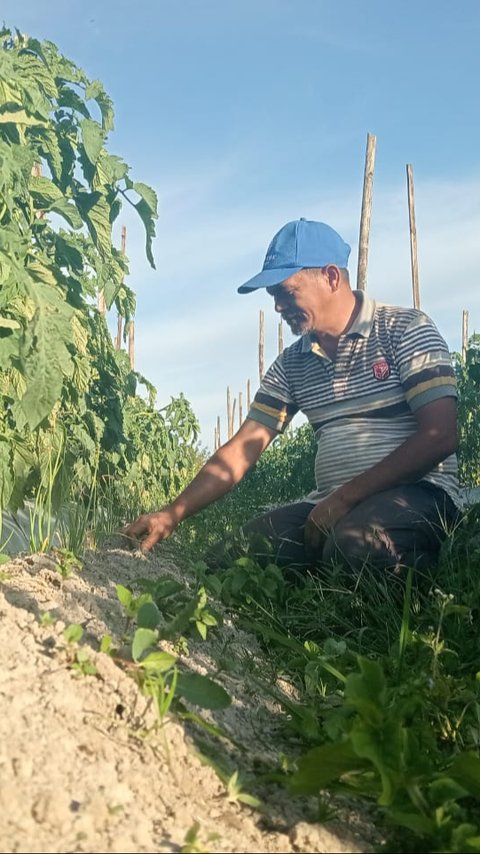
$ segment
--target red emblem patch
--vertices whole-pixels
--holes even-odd
[[[387,379],[390,375],[390,366],[385,358],[381,358],[373,364],[372,368],[374,377],[378,380],[383,380]]]

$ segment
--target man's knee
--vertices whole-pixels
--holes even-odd
[[[407,538],[403,531],[401,537],[396,538],[382,527],[360,527],[340,522],[327,539],[322,554],[322,560],[329,563],[343,564],[357,571],[368,565],[374,568],[381,569],[399,570],[401,567],[410,566],[420,569],[430,565],[437,557],[440,541],[433,543],[425,537],[414,536],[413,530]]]
[[[345,564],[356,571],[368,564],[384,568],[393,568],[401,561],[401,557],[391,536],[384,529],[368,527],[362,528],[358,526],[340,522],[328,537],[323,548],[322,560],[329,563]]]

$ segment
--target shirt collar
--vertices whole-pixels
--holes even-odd
[[[376,306],[375,300],[369,298],[364,291],[354,290],[353,292],[360,304],[360,309],[351,326],[345,334],[345,337],[360,337],[368,339],[372,329]],[[317,342],[313,341],[308,333],[302,336],[302,352],[308,352],[312,351],[318,353],[323,352]]]

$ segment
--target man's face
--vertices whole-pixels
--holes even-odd
[[[323,292],[322,281],[325,277],[322,271],[319,269],[314,271],[308,270],[301,270],[285,280],[281,284],[265,289],[274,298],[276,310],[290,327],[293,335],[303,335],[316,329],[315,321],[321,311],[325,296]]]

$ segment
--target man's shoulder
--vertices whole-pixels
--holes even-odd
[[[404,331],[409,327],[413,328],[424,326],[436,326],[433,321],[424,311],[415,308],[380,302],[376,302],[375,313],[375,319],[380,325],[392,330]]]
[[[395,304],[381,302],[376,300],[375,303],[375,314],[377,315],[410,322],[413,320],[428,317],[422,310],[411,307],[403,306]]]

